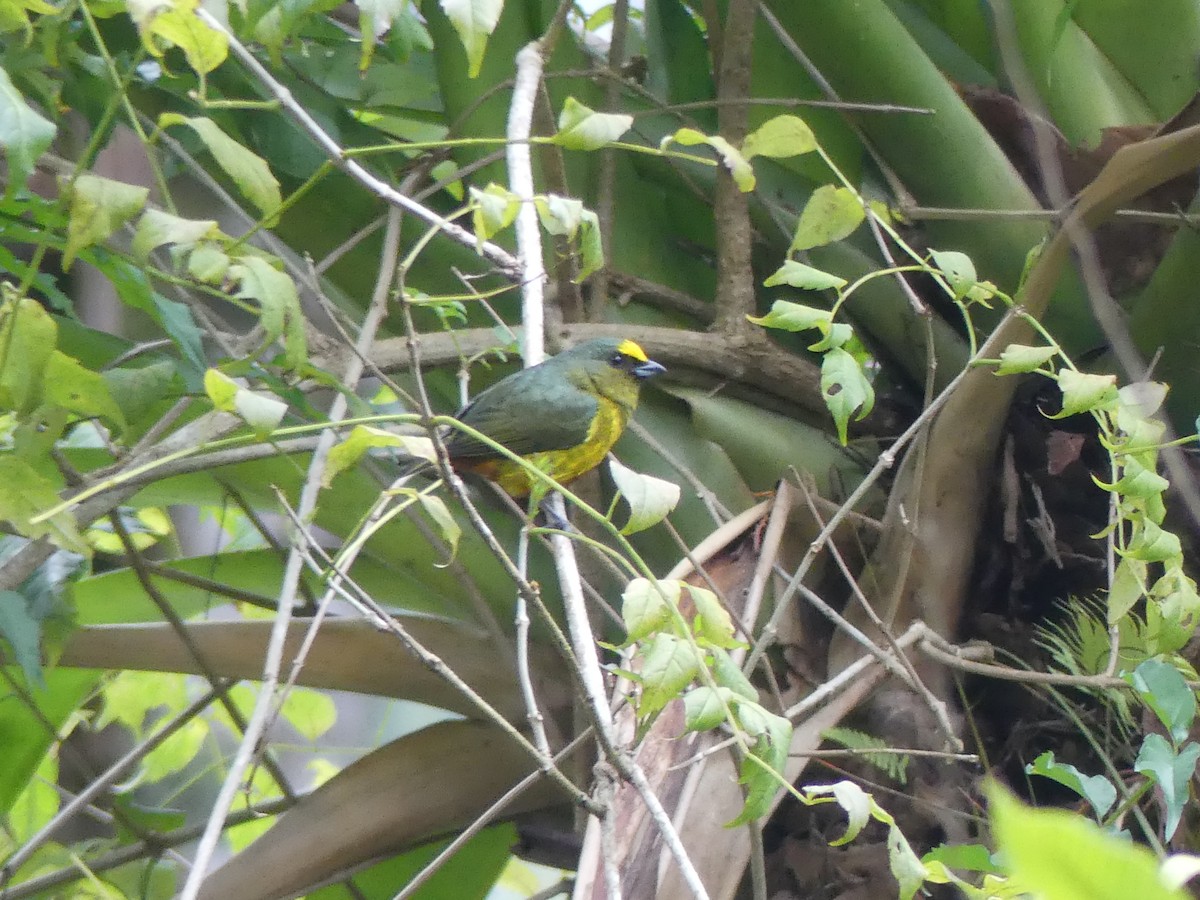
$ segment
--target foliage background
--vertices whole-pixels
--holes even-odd
[[[534,135],[554,136],[568,102],[633,118],[619,145],[561,139],[532,146],[536,191],[576,199],[594,214],[573,237],[546,235],[550,344],[607,333],[633,337],[671,370],[616,450],[624,464],[684,486],[667,524],[634,536],[632,545],[658,576],[737,513],[782,508],[777,543],[741,532],[708,566],[710,583],[728,602],[766,586],[778,602],[772,679],[757,682],[772,711],[782,712],[846,669],[863,651],[805,606],[781,601],[815,534],[866,477],[862,499],[837,535],[849,580],[826,549],[804,583],[840,609],[858,584],[880,621],[849,602],[844,618],[885,647],[918,619],[947,639],[1003,638],[1035,668],[1076,664],[1041,654],[1027,632],[1063,600],[1068,643],[1087,626],[1076,599],[1109,586],[1116,567],[1094,535],[1113,513],[1090,476],[1115,481],[1092,426],[1050,427],[1039,411],[1058,402],[1019,380],[965,367],[999,321],[997,344],[1032,341],[996,308],[963,311],[926,265],[905,279],[874,275],[838,309],[877,401],[868,417],[821,381],[828,356],[809,339],[752,324],[779,300],[829,307],[838,295],[769,279],[789,258],[850,282],[911,261],[854,200],[858,220],[810,241],[804,214],[841,181],[890,208],[908,246],[967,254],[978,276],[1020,301],[1084,369],[1140,382],[1152,356],[1176,433],[1191,433],[1197,404],[1194,199],[1200,9],[1193,0],[1159,0],[1154,13],[1114,0],[703,2],[617,3],[585,18],[544,2],[254,3],[221,7],[5,0],[0,5],[0,143],[6,152],[0,265],[5,277],[0,515],[11,527],[0,578],[7,696],[0,708],[0,807],[6,811],[4,895],[171,896],[187,876],[177,849],[196,840],[230,760],[230,743],[254,717],[272,633],[289,635],[288,665],[330,576],[324,552],[355,544],[396,467],[383,437],[324,488],[311,462],[321,426],[332,419],[395,416],[453,412],[463,397],[510,370],[523,315],[511,228],[481,237],[487,216],[456,218],[460,233],[429,228],[512,177],[505,153],[518,51],[552,33],[532,115]],[[534,766],[533,758],[391,635],[343,604],[319,631],[243,792],[225,841],[239,855],[209,879],[199,896],[284,896],[377,864],[313,895],[392,896],[433,853],[428,841],[458,832]],[[463,500],[398,497],[410,505],[369,535],[346,575],[519,729],[527,714],[514,669],[513,578],[464,512]],[[742,798],[704,792],[679,818],[687,846],[722,847],[696,860],[713,895],[731,896],[747,867],[829,827],[785,803],[763,841],[760,822],[725,832]],[[1162,819],[1190,805],[1185,737],[1170,746],[1169,777],[1117,776],[1143,743],[1103,718],[1085,718],[1072,766],[1109,773],[1155,851],[1188,850],[1187,834],[1168,842]],[[847,717],[894,749],[940,750],[936,708],[871,676],[809,718],[797,716],[788,778],[797,779],[826,730]],[[1122,669],[1158,654],[1182,670],[1196,593],[1183,574],[1171,591],[1144,577],[1104,606],[1099,641],[1124,627]],[[565,828],[564,794],[541,781],[425,884],[419,896],[483,896],[509,861],[515,814],[536,811]],[[977,840],[969,762],[930,763],[915,779],[948,813],[906,807],[899,826],[918,849]],[[534,616],[530,682],[559,746],[576,730],[580,704],[548,623]],[[753,191],[718,163],[781,112],[803,117],[821,151],[753,156]],[[392,705],[367,707],[387,724],[340,736],[330,690],[412,700],[467,718],[394,724]],[[1010,782],[1051,737],[1006,744],[1010,696],[980,714],[971,751]],[[1167,455],[1182,542],[1147,567],[1190,557],[1195,492],[1182,457]],[[657,844],[631,828],[619,863],[626,887],[657,875]],[[586,584],[615,605],[627,579],[599,554],[582,554]],[[519,520],[483,491],[470,495],[503,548],[516,547]],[[878,897],[905,883],[880,831],[866,882]],[[551,556],[535,545],[527,575],[555,615],[563,606]],[[931,698],[956,698],[951,671],[910,649]],[[89,827],[42,832],[86,784]],[[682,127],[721,137],[726,145],[661,146]],[[607,510],[612,483],[601,474],[578,493]],[[805,896],[803,866],[779,863],[787,888]],[[578,786],[592,785],[583,755],[563,765]],[[894,438],[911,430],[913,452],[893,468]],[[736,762],[722,757],[708,774],[728,786]],[[597,630],[619,643],[620,620],[597,615]],[[432,409],[423,411],[413,362],[420,359]],[[1033,260],[1029,252],[1050,233],[1065,236]],[[578,278],[600,245],[604,267]],[[175,735],[155,750],[150,737],[169,725]],[[293,599],[297,620],[275,624]],[[611,18],[610,46],[594,30]]]

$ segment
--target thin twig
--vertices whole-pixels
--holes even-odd
[[[43,896],[49,890],[144,859],[160,857],[163,852],[192,842],[202,833],[203,824],[196,824],[177,829],[164,834],[156,834],[152,840],[143,840],[131,845],[122,847],[87,861],[86,871],[74,863],[60,869],[42,874],[16,885],[4,889],[0,896],[5,900],[23,900],[28,897]],[[278,814],[291,806],[292,802],[283,797],[232,812],[227,822],[232,826]],[[70,896],[60,893],[53,896]]]
[[[14,873],[69,820],[84,807],[123,776],[129,769],[188,723],[227,689],[230,682],[218,680],[204,695],[161,725],[149,736],[119,758],[101,774],[94,778],[70,801],[61,808],[44,826],[9,857],[0,871],[0,885],[4,885]],[[7,896],[7,891],[2,891],[0,895]]]
[[[922,411],[889,448],[880,455],[871,469],[834,515],[830,518],[797,567],[783,593],[777,602],[775,610],[762,635],[756,643],[744,668],[749,672],[757,663],[759,658],[773,640],[791,599],[800,588],[804,578],[818,554],[831,539],[840,523],[875,484],[894,464],[900,451],[925,429],[971,372],[975,360],[992,356],[1005,339],[1006,325],[1018,315],[1017,309],[1009,309],[990,337],[980,346],[975,358],[970,361]]]
[[[542,755],[525,736],[438,656],[423,645],[399,622],[376,602],[373,597],[346,573],[337,571],[336,563],[331,559],[318,560],[306,551],[306,562],[313,571],[324,572],[331,570],[338,575],[336,590],[339,595],[362,614],[372,625],[397,637],[405,648],[425,666],[452,686],[482,714],[482,718],[493,723],[528,752],[541,771],[562,787],[573,802],[590,812],[597,814],[602,811],[586,794],[572,783],[554,764],[552,759]],[[297,530],[307,531],[307,527],[297,518],[297,514],[289,509],[288,513]],[[317,543],[310,538],[309,545],[315,547]]]
[[[557,534],[551,536],[551,546],[563,600],[569,631],[586,699],[601,745],[618,772],[636,788],[691,891],[698,899],[708,896],[672,822],[656,796],[640,767],[614,747],[613,718],[605,693],[603,677],[583,597],[582,581],[569,537]],[[535,212],[532,208],[533,176],[527,141],[543,65],[543,42],[534,41],[517,54],[517,70],[508,125],[508,155],[510,189],[523,203],[517,217],[517,238],[520,262],[526,366],[540,362],[543,352],[542,285],[545,277],[540,236]],[[561,495],[548,497],[550,515],[566,516]],[[553,36],[548,33],[544,39],[548,45]]]
[[[414,201],[371,173],[358,162],[346,157],[344,150],[303,107],[286,87],[272,76],[268,71],[234,34],[206,10],[201,8],[196,11],[197,16],[215,31],[224,34],[233,53],[251,73],[269,95],[278,100],[282,108],[309,136],[335,165],[375,195],[418,216],[464,246],[475,249],[511,276],[521,270],[518,262],[504,249],[489,241],[479,242],[470,232],[445,218],[432,209]]]
[[[896,659],[908,674],[908,682],[929,708],[942,730],[949,744],[957,752],[962,750],[963,744],[950,721],[947,704],[935,696],[925,684],[906,654],[902,653],[890,629],[880,618],[863,592],[854,575],[834,541],[829,541],[827,548],[858,604],[893,651]],[[820,516],[805,485],[801,484],[801,489],[804,493],[811,513],[817,522],[821,521]]]
[[[276,713],[276,694],[283,658],[284,647],[291,622],[304,560],[301,548],[307,537],[297,530],[293,534],[292,547],[286,561],[273,624],[264,661],[264,674],[255,707],[209,816],[205,831],[197,848],[193,867],[180,894],[180,900],[195,900],[224,827],[224,823],[240,785],[241,779],[256,752],[265,730]],[[297,509],[300,521],[308,521],[315,512],[327,459],[336,439],[336,431],[331,427],[321,432],[306,474]],[[383,315],[385,304],[375,304],[368,313],[359,335],[359,354],[351,354],[341,383],[352,386],[357,385],[364,368],[363,358],[374,339],[375,331]],[[328,418],[331,424],[345,417],[348,406],[346,395],[339,392],[333,397]]]

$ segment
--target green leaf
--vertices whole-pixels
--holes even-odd
[[[1146,593],[1147,564],[1139,560],[1126,556],[1121,558],[1114,573],[1113,582],[1107,596],[1107,624],[1112,625],[1120,621]]]
[[[826,330],[832,321],[830,311],[782,300],[776,300],[766,316],[759,317],[747,316],[750,322],[766,327],[795,332],[816,328]]]
[[[102,418],[122,433],[126,427],[125,416],[111,395],[107,382],[101,374],[88,369],[72,357],[55,350],[48,359],[45,369],[45,387],[44,400],[85,418]]]
[[[609,469],[617,489],[630,508],[630,517],[621,530],[621,534],[628,535],[642,531],[662,521],[677,505],[680,498],[680,487],[675,483],[641,473],[635,472],[614,459],[610,462]]]
[[[212,120],[201,117],[188,117],[175,113],[163,113],[158,119],[158,127],[163,129],[178,124],[187,125],[199,136],[220,167],[256,207],[264,217],[269,217],[277,211],[282,202],[278,182],[272,174],[268,165],[262,158],[227,135]]]
[[[195,220],[182,218],[163,211],[151,208],[146,211],[139,220],[131,245],[131,252],[138,260],[146,260],[154,249],[165,244],[189,245],[202,241],[215,239],[221,234],[216,220]]]
[[[142,777],[153,783],[186,769],[198,756],[210,734],[210,728],[203,719],[191,719],[143,759],[141,769]]]
[[[24,789],[14,802],[6,818],[7,839],[17,846],[33,838],[59,811],[61,802],[56,786],[58,779],[58,760],[56,754],[46,754],[38,766],[36,773],[26,783]]]
[[[854,840],[870,820],[872,803],[870,795],[857,785],[848,781],[840,781],[828,786],[828,790],[838,804],[847,814],[847,828],[842,836],[830,842],[830,846],[840,846]],[[815,793],[814,788],[807,789]]]
[[[403,14],[409,0],[354,0],[359,10],[359,29],[361,33],[361,50],[359,67],[363,72],[370,66],[376,40],[386,34],[390,29],[393,22]]]
[[[63,269],[68,270],[77,253],[82,249],[105,240],[143,208],[149,193],[148,188],[132,185],[85,173],[80,175],[70,186],[67,243],[64,250]]]
[[[1131,499],[1144,500],[1164,492],[1169,488],[1170,482],[1155,471],[1141,464],[1135,457],[1125,456],[1121,477],[1116,484],[1111,486],[1101,485]]]
[[[42,512],[59,504],[58,486],[39,473],[21,458],[8,454],[0,456],[0,520],[9,522],[20,534],[30,538],[48,537],[55,545],[85,555],[90,555],[90,551],[79,532],[74,516],[68,511],[64,511],[46,520],[33,524],[30,520]]]
[[[949,878],[944,875],[940,876],[926,868],[914,851],[899,826],[892,821],[889,825],[887,840],[889,864],[889,868],[898,883],[899,888],[897,896],[902,900],[911,900],[926,880],[943,883],[949,882]],[[872,801],[873,815],[878,819],[878,806]]]
[[[744,157],[749,160],[756,156],[765,156],[771,158],[787,158],[808,153],[817,149],[817,142],[811,128],[800,118],[793,115],[781,115],[767,121],[748,136],[743,144],[742,151]]]
[[[503,7],[503,0],[439,0],[442,9],[452,24],[464,46],[468,59],[468,76],[473,79],[479,74],[488,38],[494,30],[499,20]]]
[[[742,670],[724,650],[714,648],[710,652],[712,658],[711,667],[714,680],[720,686],[728,688],[740,697],[754,702],[758,702],[758,691],[744,674]]]
[[[740,152],[721,136],[711,136],[692,128],[681,128],[676,132],[663,138],[660,143],[660,149],[665,149],[670,143],[675,142],[685,146],[708,145],[719,155],[724,166],[742,192],[754,191],[756,179],[752,168]]]
[[[579,273],[573,280],[577,283],[581,282],[604,265],[604,254],[598,215],[593,211],[585,208],[582,213],[578,235],[580,252]]]
[[[1040,810],[1024,806],[999,785],[992,783],[988,789],[990,817],[997,844],[1018,887],[1047,900],[1150,900],[1187,900],[1187,894],[1164,886],[1154,855],[1144,847],[1106,832],[1080,815],[1056,809]]]
[[[1200,745],[1190,741],[1176,752],[1162,735],[1151,733],[1146,736],[1134,764],[1135,771],[1153,776],[1162,798],[1165,809],[1165,820],[1163,824],[1163,835],[1165,840],[1172,840],[1190,796],[1189,788],[1200,756]]]
[[[164,44],[179,47],[184,53],[189,65],[199,74],[204,75],[218,67],[226,58],[228,51],[226,35],[210,27],[196,15],[199,0],[172,0],[158,4],[129,4],[130,14],[138,28],[144,48],[157,58],[163,57]]]
[[[632,644],[663,628],[671,619],[671,606],[678,606],[682,583],[676,580],[652,582],[644,578],[634,578],[626,587],[622,595],[622,608],[621,613],[627,634],[625,643]]]
[[[28,13],[32,12],[41,15],[55,15],[59,10],[42,0],[6,0],[5,4],[0,4],[0,31],[6,32],[22,30],[27,44],[32,37],[33,29]]]
[[[1200,617],[1200,593],[1195,582],[1182,571],[1182,563],[1168,565],[1167,570],[1151,589],[1151,597],[1155,604],[1152,608],[1158,610],[1165,625],[1183,639],[1170,647],[1160,644],[1162,651],[1169,652],[1178,649],[1191,637],[1197,617]]]
[[[1010,344],[1001,352],[1000,363],[996,371],[996,375],[1004,375],[1033,372],[1054,357],[1058,352],[1057,348],[1044,346],[1038,347],[1015,344]]]
[[[1147,518],[1143,518],[1136,530],[1134,538],[1122,554],[1147,562],[1167,562],[1180,557],[1182,553],[1180,538],[1172,532],[1163,529]]]
[[[551,235],[573,238],[580,224],[584,208],[582,202],[576,199],[550,194],[535,198],[534,204],[543,228]]]
[[[826,290],[831,289],[840,290],[849,282],[845,279],[793,260],[786,260],[782,267],[764,281],[764,286],[771,287],[785,284],[802,290]]]
[[[472,214],[473,230],[478,241],[490,240],[495,234],[512,224],[519,210],[519,200],[504,187],[491,182],[485,189],[480,190],[472,186],[469,191],[472,202]]]
[[[190,276],[203,283],[216,284],[221,284],[225,278],[232,261],[219,244],[209,241],[203,241],[188,254],[187,271]]]
[[[844,239],[854,232],[865,218],[865,211],[859,197],[848,188],[823,185],[813,192],[800,215],[789,251],[804,250],[826,245]]]
[[[1160,382],[1141,381],[1128,384],[1120,388],[1118,392],[1120,401],[1117,411],[1119,425],[1124,429],[1124,422],[1130,418],[1143,419],[1151,418],[1159,411],[1166,399],[1169,389],[1168,385]]]
[[[822,337],[807,348],[814,352],[822,353],[832,349],[845,347],[855,336],[852,327],[845,323],[832,323],[822,330]]]
[[[57,324],[38,302],[28,298],[16,298],[6,303],[0,310],[0,410],[11,410],[19,414],[28,414],[41,402],[44,371],[57,343]]]
[[[859,421],[871,412],[874,402],[874,391],[857,361],[849,352],[840,348],[834,348],[825,353],[822,361],[821,376],[821,387],[827,406],[834,418],[842,445],[846,445],[848,441],[848,424],[852,416]]]
[[[703,685],[690,690],[684,697],[685,726],[688,731],[703,731],[717,727],[726,721],[726,708],[736,695],[727,688],[719,687],[714,689]]]
[[[669,633],[659,632],[641,649],[642,667],[642,692],[638,705],[638,714],[642,719],[653,715],[682,693],[683,688],[696,676],[699,666],[696,649],[688,642]]]
[[[295,284],[289,276],[275,268],[265,259],[255,255],[240,256],[230,269],[230,277],[239,283],[238,297],[258,300],[260,307],[260,320],[266,334],[266,343],[270,344],[282,335],[284,339],[285,361],[288,369],[296,370],[306,363],[307,349],[303,317]]]
[[[136,368],[119,368],[107,370],[101,374],[114,403],[124,416],[127,423],[135,423],[150,411],[158,402],[166,397],[175,386],[177,375],[175,362],[163,361]]]
[[[205,362],[200,331],[189,307],[183,303],[169,300],[156,292],[151,295],[151,306],[150,313],[175,343],[183,360],[180,370],[189,389],[198,389],[205,369]]]
[[[32,614],[25,597],[14,590],[0,591],[0,635],[9,645],[11,657],[21,668],[27,682],[30,686],[41,688],[45,684],[42,672],[41,655],[41,624]]]
[[[978,282],[975,265],[967,254],[957,251],[943,251],[933,250],[930,254],[933,265],[940,270],[954,293],[956,299],[962,299]]]
[[[1118,394],[1115,375],[1083,373],[1069,368],[1059,369],[1057,377],[1058,384],[1063,396],[1062,412],[1049,416],[1053,420],[1084,412],[1097,412],[1113,408],[1117,404]]]
[[[139,737],[146,735],[146,718],[161,707],[168,714],[175,714],[182,711],[188,703],[186,681],[186,676],[170,673],[142,672],[131,670],[125,670],[116,674],[106,685],[102,694],[103,705],[95,723],[98,729],[117,722]]]
[[[278,427],[287,411],[287,404],[272,396],[253,392],[243,387],[216,369],[209,369],[204,376],[205,391],[217,409],[236,414],[249,424],[261,438]]]
[[[725,827],[733,827],[753,821],[766,815],[769,811],[781,783],[778,777],[783,775],[791,740],[792,724],[785,718],[773,715],[753,702],[738,703],[736,714],[742,727],[752,734],[758,734],[758,738],[740,767],[739,780],[746,788],[746,799],[742,811]],[[752,732],[747,726],[752,717],[756,723]]]
[[[120,820],[118,828],[119,840],[124,841],[137,839],[133,829],[140,829],[140,833],[163,833],[183,827],[187,824],[187,815],[185,811],[168,807],[142,805],[134,800],[130,794],[113,795],[111,800]],[[173,888],[168,888],[168,893],[173,892]]]
[[[1125,679],[1153,711],[1177,743],[1186,739],[1197,712],[1197,700],[1184,677],[1176,667],[1158,659],[1151,658],[1143,661]]]
[[[558,132],[551,138],[552,142],[567,149],[584,150],[597,150],[618,139],[632,126],[633,119],[632,115],[599,113],[578,102],[574,97],[567,97],[558,121]]]
[[[0,148],[4,149],[12,186],[23,187],[37,160],[48,148],[56,133],[56,127],[31,108],[13,84],[5,70],[0,66]]]
[[[437,527],[443,539],[449,546],[452,559],[457,552],[462,533],[461,527],[450,512],[449,508],[441,497],[422,493],[418,493],[417,498],[424,512]]]
[[[744,645],[734,638],[734,627],[732,618],[715,594],[708,589],[688,584],[687,587],[697,614],[692,622],[694,635],[702,646],[709,646],[730,649]]]
[[[235,401],[237,393],[243,389],[232,379],[215,369],[210,369],[205,372],[204,385],[206,393],[217,409],[229,412],[235,412]]]
[[[992,861],[992,852],[983,844],[956,845],[947,845],[943,844],[930,851],[922,857],[922,862],[928,864],[937,862],[954,869],[993,874],[1000,874],[1004,871]]]
[[[437,461],[432,442],[428,437],[413,435],[404,435],[367,425],[356,425],[347,437],[331,449],[322,480],[322,488],[328,488],[337,476],[355,465],[369,450],[388,447],[398,447],[410,456],[432,462]]]
[[[1101,775],[1085,776],[1075,766],[1055,761],[1053,751],[1045,751],[1024,768],[1026,773],[1046,777],[1074,791],[1089,802],[1097,818],[1102,819],[1115,802],[1117,795],[1116,789],[1108,779]]]
[[[892,779],[902,784],[907,784],[908,769],[911,764],[911,757],[906,754],[882,752],[891,746],[888,741],[851,728],[833,727],[822,730],[821,735],[823,739],[854,750],[863,751],[856,758],[878,769]]]
[[[311,742],[315,741],[327,732],[337,721],[337,709],[332,699],[326,694],[320,691],[294,686],[286,695],[280,709],[281,714],[301,736]]]

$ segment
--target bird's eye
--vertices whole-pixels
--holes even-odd
[[[614,367],[621,367],[624,362],[624,354],[618,353],[614,353],[610,358],[609,363]]]

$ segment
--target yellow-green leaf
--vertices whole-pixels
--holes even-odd
[[[10,410],[19,414],[30,413],[41,400],[44,370],[57,342],[57,324],[41,305],[32,299],[22,297],[11,299],[0,308],[0,410]]]
[[[295,284],[289,276],[275,268],[267,260],[255,255],[237,257],[236,264],[229,268],[230,277],[239,283],[238,297],[257,300],[260,306],[260,320],[266,335],[266,343],[270,343],[282,336],[284,340],[287,368],[296,369],[305,363],[307,356],[306,337],[304,331],[304,321]]]
[[[632,125],[633,117],[629,115],[597,112],[580,103],[572,97],[567,97],[558,121],[558,132],[551,138],[552,142],[567,149],[586,150],[596,150],[620,138]]]
[[[499,231],[511,225],[515,218],[519,209],[519,203],[515,195],[496,183],[490,183],[484,190],[470,188],[473,228],[477,239],[481,241],[489,240]]]
[[[11,184],[18,187],[24,185],[37,160],[49,146],[56,133],[56,127],[30,107],[10,79],[6,71],[0,66],[0,147],[8,164]]]
[[[410,456],[433,462],[436,458],[432,442],[428,437],[413,435],[403,435],[366,425],[356,425],[348,436],[331,449],[322,481],[322,487],[329,487],[337,476],[353,466],[371,449],[390,447],[401,448]]]
[[[673,482],[636,472],[613,460],[610,464],[610,472],[618,490],[630,508],[630,517],[620,532],[625,535],[636,533],[652,526],[663,520],[678,504],[680,497],[680,487]]]
[[[1046,900],[1180,900],[1189,896],[1186,892],[1168,887],[1161,877],[1155,857],[1147,848],[1105,831],[1081,815],[1058,809],[1033,809],[1022,804],[994,782],[988,789],[990,818],[997,845],[1017,886]]]
[[[1058,384],[1063,396],[1062,411],[1049,417],[1057,419],[1084,412],[1095,412],[1112,408],[1117,404],[1118,396],[1115,376],[1110,374],[1096,374],[1079,372],[1072,369],[1062,368],[1057,375]]]
[[[622,595],[621,615],[627,632],[626,643],[634,643],[665,627],[671,618],[671,608],[678,604],[682,583],[676,580],[652,582],[644,578],[634,578],[626,587]]]
[[[763,285],[769,287],[786,285],[805,290],[825,290],[832,289],[839,290],[848,283],[846,279],[793,260],[786,260],[783,266],[765,280]]]
[[[204,240],[214,240],[221,234],[216,220],[195,220],[182,218],[156,209],[148,209],[139,220],[131,246],[132,255],[144,261],[155,248],[167,244],[188,245]]]
[[[179,123],[190,127],[201,139],[221,168],[256,207],[263,216],[269,216],[277,211],[282,202],[278,183],[266,162],[256,154],[224,133],[212,120],[201,117],[188,117],[175,113],[164,113],[159,117],[158,126],[163,129]]]
[[[488,39],[496,27],[503,8],[503,0],[440,0],[441,7],[455,29],[466,50],[468,61],[468,76],[474,78],[479,74]]]
[[[198,0],[135,0],[126,4],[131,17],[137,26],[145,49],[156,57],[162,58],[165,46],[176,46],[182,50],[190,66],[201,76],[213,70],[223,62],[228,52],[227,40],[224,34],[208,26],[196,13]]]
[[[21,458],[7,454],[0,456],[0,520],[8,522],[19,533],[30,538],[48,537],[57,546],[87,555],[90,551],[80,533],[73,514],[67,510],[36,524],[29,522],[33,517],[60,503],[59,486],[50,481]]]
[[[664,148],[673,142],[686,146],[707,145],[717,152],[722,162],[733,178],[735,183],[742,192],[748,192],[754,190],[756,183],[756,177],[747,159],[723,137],[711,136],[692,128],[683,128],[661,140],[659,148]]]
[[[106,421],[120,432],[124,431],[126,424],[122,410],[118,407],[111,394],[107,382],[100,373],[87,369],[77,360],[55,349],[47,360],[45,371],[44,401],[55,405],[86,418],[98,417]]]
[[[810,153],[818,147],[813,132],[801,118],[793,115],[780,115],[767,121],[747,137],[742,148],[742,154],[748,160],[756,156],[763,156],[771,158],[784,158]]]
[[[88,174],[82,174],[70,185],[67,241],[63,261],[64,270],[68,269],[80,250],[105,240],[139,211],[144,205],[149,193],[147,188]]]
[[[847,188],[823,185],[813,192],[801,213],[789,252],[823,246],[844,239],[854,232],[865,218],[865,212],[862,203],[856,194]]]
[[[833,415],[842,445],[848,442],[848,423],[852,416],[859,421],[871,412],[874,403],[875,393],[856,359],[846,350],[836,347],[826,352],[822,360],[821,375],[821,389],[827,406]]]

